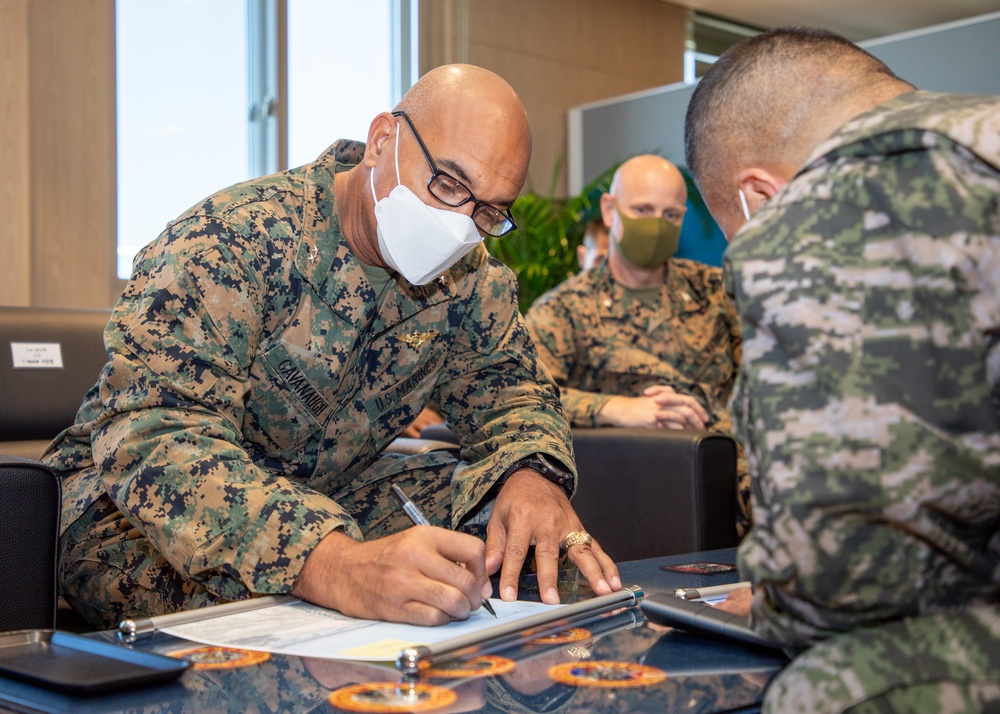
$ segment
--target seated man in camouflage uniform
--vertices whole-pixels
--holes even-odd
[[[791,29],[768,32],[731,48],[715,63],[693,93],[686,122],[686,160],[727,238],[726,277],[743,322],[746,349],[732,403],[735,430],[746,447],[752,480],[755,524],[739,549],[739,569],[753,584],[752,598],[741,598],[758,632],[803,653],[777,678],[766,699],[766,711],[812,712],[871,711],[980,712],[1000,707],[1000,264],[1000,98],[922,93],[898,78],[881,62],[838,36],[818,30]]]
[[[740,361],[741,339],[738,318],[724,289],[721,269],[696,262],[675,258],[687,197],[686,183],[677,168],[660,156],[642,155],[626,161],[617,169],[608,192],[601,197],[601,212],[610,235],[607,263],[573,276],[538,299],[525,316],[541,358],[561,389],[562,401],[572,426],[654,427],[731,430],[727,404]],[[749,481],[740,467],[738,530],[743,531],[749,520]]]
[[[557,602],[556,575],[561,539],[583,529],[568,500],[576,482],[568,426],[516,310],[515,277],[481,248],[482,233],[502,234],[513,226],[507,211],[526,179],[531,135],[523,105],[506,81],[482,69],[460,65],[435,69],[418,82],[394,111],[377,115],[365,143],[338,141],[312,164],[225,189],[179,217],[143,252],[105,333],[109,361],[78,413],[78,423],[55,440],[44,459],[62,474],[63,502],[60,584],[67,601],[94,624],[112,625],[124,615],[150,615],[266,594],[290,593],[354,616],[431,625],[469,616],[489,590],[488,575],[501,568],[500,596],[512,600],[528,546],[534,544],[541,596]],[[432,398],[462,438],[461,462],[444,452],[407,457],[380,454]],[[567,551],[597,593],[620,588],[616,567],[598,546],[581,540]],[[413,527],[389,495],[390,483],[399,483],[439,527]]]

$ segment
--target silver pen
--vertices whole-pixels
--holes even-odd
[[[679,588],[673,591],[673,595],[681,599],[689,600],[700,599],[722,595],[727,595],[734,590],[752,586],[749,582],[744,581],[730,584],[711,586],[707,586],[696,588]]]
[[[153,632],[161,629],[204,620],[283,604],[296,601],[299,599],[289,595],[263,596],[216,605],[175,612],[157,616],[128,618],[121,621],[118,628],[120,636],[127,642],[133,642],[137,636]]]
[[[405,513],[415,525],[432,525],[422,513],[414,502],[410,499],[406,495],[398,485],[392,483],[391,491],[400,503]],[[483,597],[482,605],[486,610],[496,618],[497,616],[494,609],[487,599]]]

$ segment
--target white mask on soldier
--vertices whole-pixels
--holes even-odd
[[[379,247],[383,260],[412,284],[417,285],[427,284],[444,273],[483,240],[473,220],[465,214],[429,206],[422,201],[408,188],[401,184],[398,163],[399,122],[397,122],[395,157],[397,185],[386,197],[380,200],[376,196],[373,177],[374,171],[370,172],[370,183],[373,197]]]

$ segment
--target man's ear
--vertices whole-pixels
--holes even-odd
[[[390,112],[384,112],[377,115],[371,122],[368,133],[363,162],[367,167],[374,167],[385,149],[391,150],[393,145],[389,140],[393,137],[396,130],[396,119]]]
[[[600,199],[600,204],[602,219],[605,226],[609,231],[612,224],[614,209],[614,198],[608,193],[603,193]]]
[[[752,167],[741,170],[737,175],[737,188],[742,190],[746,197],[750,213],[752,214],[784,187],[788,180],[777,173],[760,167]]]

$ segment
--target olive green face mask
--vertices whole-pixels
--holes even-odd
[[[635,266],[642,268],[654,268],[663,264],[677,252],[681,228],[661,217],[647,217],[635,218],[624,215],[616,205],[616,210],[622,223],[622,236],[617,246],[623,257]]]

